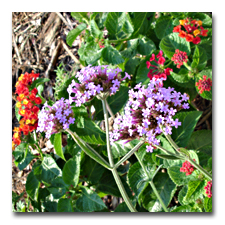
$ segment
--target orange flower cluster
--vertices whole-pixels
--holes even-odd
[[[200,35],[203,36],[207,36],[207,34],[208,30],[205,30],[202,26],[202,21],[200,20],[191,20],[187,18],[188,19],[182,20],[180,20],[180,25],[174,27],[173,32],[178,32],[180,37],[183,38],[185,38],[187,42],[192,42],[195,44],[199,44],[201,41]],[[186,31],[182,30],[181,27],[182,26],[184,27]]]
[[[19,77],[18,81],[15,86],[16,86],[16,92],[14,93],[18,94],[16,106],[19,110],[18,114],[24,117],[19,121],[20,126],[14,128],[14,132],[12,140],[12,149],[14,150],[16,146],[20,145],[21,141],[21,134],[27,135],[35,129],[37,128],[38,122],[38,114],[39,108],[35,105],[37,104],[41,104],[42,101],[40,97],[36,97],[37,92],[38,92],[36,88],[35,88],[30,91],[29,92],[29,87],[32,83],[39,75],[40,74],[35,74],[33,70],[31,73],[27,73],[23,74]]]

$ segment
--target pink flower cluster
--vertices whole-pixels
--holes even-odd
[[[192,173],[195,169],[191,163],[187,161],[185,161],[182,165],[181,169],[180,167],[180,172],[185,172],[186,174],[186,176],[193,174]],[[194,159],[193,159],[194,161],[196,160]]]

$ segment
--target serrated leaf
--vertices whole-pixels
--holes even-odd
[[[20,145],[16,147],[14,151],[12,153],[15,158],[15,163],[18,163],[16,164],[23,162],[24,158],[25,159],[27,152],[28,147],[27,143],[21,143]]]
[[[184,200],[189,202],[193,202],[204,192],[204,188],[206,184],[205,180],[201,181],[203,180],[192,180],[188,182],[188,190],[186,196],[185,195]]]
[[[63,168],[63,172],[62,176],[63,180],[66,184],[75,186],[76,187],[79,181],[80,169],[80,160],[81,160],[80,156],[75,156],[67,161]]]
[[[179,192],[178,196],[178,200],[181,205],[186,205],[189,203],[185,201],[184,198],[186,195],[188,190],[188,186],[186,185],[185,184]]]
[[[103,36],[103,33],[99,28],[95,21],[96,20],[91,20],[90,23],[91,32],[94,37],[101,38],[99,37]]]
[[[182,205],[184,206],[179,206],[175,209],[170,212],[191,212],[191,206],[187,205]]]
[[[66,192],[67,190],[67,186],[69,186],[65,184],[62,177],[56,177],[56,179],[54,179],[49,187],[47,187],[47,190],[53,195],[54,199],[58,199],[62,197]]]
[[[24,160],[19,163],[18,166],[19,170],[22,170],[36,157],[32,154],[31,154],[29,150],[28,150]]]
[[[173,29],[173,21],[171,17],[169,16],[163,16],[159,17],[156,21],[155,32],[158,38],[161,39],[165,36],[171,33],[172,33]]]
[[[21,115],[19,113],[19,109],[18,106],[17,108],[15,104],[15,114],[18,121],[20,121]]]
[[[62,198],[60,199],[59,200],[57,206],[57,212],[73,212],[72,201],[70,199]]]
[[[187,55],[190,55],[191,51],[190,47],[190,43],[185,40],[185,39],[178,36],[178,33],[172,33],[164,37],[163,38],[160,42],[159,46],[160,48],[166,56],[170,59],[172,58],[175,53],[175,50],[178,49],[187,53]]]
[[[104,61],[110,64],[114,65],[119,64],[124,62],[124,60],[122,56],[119,51],[114,48],[114,47],[110,45],[106,47],[102,49],[102,50],[101,54]]]
[[[203,68],[206,66],[207,62],[207,56],[205,50],[203,48],[196,45],[195,48],[195,50],[193,56],[193,60],[191,66],[193,68],[197,68],[199,70],[205,69]]]
[[[173,127],[172,132],[172,136],[171,134],[172,139],[176,142],[179,147],[186,147],[186,146],[197,123],[202,114],[202,112],[200,111],[190,111],[186,112],[180,112],[176,114],[173,118],[175,120],[177,117],[180,122],[181,122],[181,127],[180,125],[177,129]]]
[[[206,212],[212,212],[212,197],[210,198],[206,197],[205,199],[204,197],[204,208]]]
[[[77,128],[75,125],[71,126],[71,130],[76,132],[81,139],[90,144],[94,144],[96,145],[100,144],[101,145],[105,145],[106,136],[104,132],[92,121],[90,120],[84,119],[84,128]]]
[[[62,146],[62,134],[60,133],[56,133],[54,136],[54,143],[53,141],[54,148],[56,152],[56,154],[60,157],[65,161],[66,161],[66,160],[63,153]]]
[[[136,55],[137,52],[138,42],[139,44],[138,39],[133,39],[127,42],[128,44],[128,45],[127,49],[123,50],[121,53],[122,56],[126,58],[131,58]]]
[[[79,25],[74,29],[70,30],[66,37],[66,42],[71,48],[74,41],[75,41],[77,37],[82,31],[86,29],[87,25],[84,23],[83,23]]]

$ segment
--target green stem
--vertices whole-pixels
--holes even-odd
[[[107,169],[111,170],[112,169],[107,161],[100,155],[90,146],[79,137],[76,133],[71,131],[72,130],[66,129],[67,132],[71,135],[74,140],[85,153],[97,162]]]
[[[212,180],[212,176],[204,169],[198,164],[194,161],[188,157],[182,157],[183,159],[188,161],[197,169],[205,175],[208,179]],[[179,148],[173,140],[170,135],[165,135],[167,139],[178,153],[180,154],[179,149]],[[178,157],[177,155],[174,156]],[[171,152],[170,154],[172,155]]]
[[[107,95],[100,98],[102,101],[104,117],[105,120],[106,136],[107,150],[110,166],[114,168],[111,170],[117,185],[124,200],[126,204],[131,212],[137,212],[133,205],[132,204],[128,196],[120,178],[116,169],[114,166],[113,158],[110,144],[109,131],[108,116],[108,112],[106,106],[106,101]]]
[[[109,161],[110,166],[113,167],[114,165],[112,153],[110,144],[109,131],[108,115],[108,112],[106,108],[106,97],[104,97],[101,99],[102,101],[103,110],[105,122],[106,136],[107,150]]]
[[[144,141],[140,141],[137,145],[130,150],[125,156],[114,165],[114,168],[117,168],[119,166],[129,158],[130,158],[130,156],[140,148],[144,143]]]
[[[112,40],[108,40],[108,43],[116,43],[125,41],[132,40],[130,38],[126,38],[124,39]]]
[[[166,68],[173,62],[171,60],[167,65],[163,66]]]
[[[210,174],[205,170],[198,164],[193,160],[188,157],[185,159],[190,162],[193,166],[206,176],[209,180],[212,180],[212,175]]]
[[[150,181],[149,182],[149,183],[158,199],[162,206],[165,212],[168,212],[168,210],[162,199],[159,194],[153,182],[153,181],[149,175],[147,171],[145,166],[139,156],[137,152],[134,153],[140,164],[146,175]]]
[[[192,71],[192,68],[185,62],[182,64],[190,71]]]

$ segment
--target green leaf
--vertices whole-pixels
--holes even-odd
[[[204,49],[206,53],[207,57],[207,60],[212,59],[212,40],[208,40],[208,41],[203,42],[198,45],[200,47]]]
[[[102,57],[104,61],[110,64],[114,65],[119,64],[124,62],[124,60],[119,51],[114,48],[113,46],[109,45],[102,49]]]
[[[35,175],[38,180],[42,182],[43,181],[47,183],[51,183],[57,176],[61,176],[62,175],[62,171],[61,170],[58,166],[53,158],[49,155],[45,155],[42,161],[40,160],[37,161],[33,166],[34,175]]]
[[[185,195],[184,200],[189,202],[193,202],[198,199],[203,192],[204,192],[204,188],[206,185],[206,181],[204,180],[191,180],[190,182],[189,180],[188,186],[188,190],[186,196]]]
[[[74,41],[75,41],[77,37],[82,31],[86,29],[87,25],[84,23],[83,23],[79,25],[74,29],[70,30],[66,37],[66,42],[71,48]]]
[[[87,12],[71,12],[71,16],[73,17],[80,22],[85,21],[87,23],[89,19],[88,16]]]
[[[171,33],[172,33],[173,29],[173,19],[169,16],[163,16],[159,17],[156,21],[155,32],[158,38],[161,39],[165,36]]]
[[[84,186],[82,186],[81,189],[81,197],[78,198],[76,202],[76,207],[79,211],[84,212],[89,212],[98,211],[103,209],[107,207],[106,206],[100,197],[95,192],[88,188]]]
[[[202,47],[198,47],[196,44],[195,49],[193,56],[193,60],[191,66],[192,68],[196,68],[199,70],[205,69],[203,68],[206,66],[207,62],[207,56],[205,51]]]
[[[57,206],[57,212],[73,212],[72,201],[70,199],[62,198],[60,199],[59,200]]]
[[[175,53],[175,50],[178,49],[187,53],[187,55],[190,55],[191,51],[190,47],[190,43],[185,40],[185,39],[178,36],[178,33],[171,33],[163,38],[160,42],[159,46],[160,48],[169,59],[171,59]]]
[[[99,145],[97,144],[104,145],[105,145],[106,136],[105,134],[93,121],[84,119],[84,125],[85,129],[81,128],[78,128],[74,125],[71,126],[71,130],[76,132],[80,138],[84,140],[86,142],[90,144],[94,144]]]
[[[38,87],[40,85],[46,82],[50,81],[50,79],[46,78],[37,78],[37,79],[33,81],[29,88],[29,90],[31,90]]]
[[[146,62],[149,61],[149,60],[151,56],[150,55],[146,56],[143,60],[142,59],[138,67],[136,77],[136,83],[138,83],[142,82],[143,84],[147,84],[149,81],[150,80],[147,75],[149,71],[149,69],[147,67]]]
[[[134,12],[133,14],[132,23],[134,27],[134,32],[133,30],[132,37],[134,38],[138,36],[139,34],[143,34],[143,35],[147,33],[147,32],[150,28],[151,25],[150,20],[147,19],[151,16],[152,16],[153,13],[149,12]]]
[[[138,53],[142,54],[143,55],[148,55],[152,54],[152,51],[153,53],[156,49],[155,43],[153,41],[146,37],[141,38],[137,39],[139,40],[137,48]]]
[[[199,74],[198,73],[196,77],[195,75],[195,82],[198,82],[200,79],[203,80],[203,75],[206,75],[207,76],[206,81],[209,77],[212,81],[212,70],[210,69],[205,69],[207,70],[202,70]],[[196,89],[198,93],[199,93],[202,98],[204,98],[208,100],[212,100],[212,86],[210,91],[202,91],[204,92],[200,94],[199,91],[198,87],[196,85]]]
[[[81,169],[81,175],[86,177],[88,181],[90,181],[92,185],[97,184],[98,182],[105,170],[106,169],[94,160],[91,158],[87,156],[85,156],[85,159],[82,164]]]
[[[188,202],[184,200],[184,198],[186,195],[188,190],[188,186],[186,185],[185,184],[179,192],[178,196],[178,200],[181,205],[187,205],[188,203]]]
[[[26,151],[28,151],[24,160],[19,163],[18,166],[19,170],[22,170],[36,157],[32,154],[31,154],[29,150]]]
[[[39,187],[40,182],[38,180],[35,176],[33,171],[32,171],[28,174],[26,184],[26,191],[29,196],[34,200],[37,200],[37,195]]]
[[[15,114],[18,121],[19,123],[21,116],[19,113],[19,109],[18,106],[17,108],[15,104]]]
[[[148,185],[149,179],[150,177],[150,180],[153,176],[156,170],[156,165],[154,164],[149,163],[145,161],[144,163],[147,173],[147,175],[141,166],[139,162],[134,163],[130,168],[128,172],[128,182],[132,190],[135,194],[136,198],[139,198],[139,196],[144,190]]]
[[[175,157],[176,156],[162,154],[157,154],[156,156],[163,159],[172,160],[179,160],[179,158]]]
[[[206,212],[212,212],[212,197],[210,198],[206,197],[205,199],[204,197],[204,208]]]
[[[172,212],[191,212],[191,206],[187,205],[182,205],[184,206],[180,206],[171,211]]]
[[[134,57],[132,58],[130,58],[125,65],[125,70],[128,74],[133,75],[135,74],[138,64],[139,66],[140,60],[141,59]]]
[[[50,186],[47,187],[47,190],[53,195],[54,199],[58,199],[62,197],[66,192],[68,188],[68,185],[65,184],[62,177],[56,177],[52,182]]]
[[[190,176],[189,174],[187,177],[185,172],[180,172],[180,170],[181,166],[173,166],[168,168],[168,174],[173,182],[177,185],[179,186],[183,185],[188,184],[189,181],[195,179],[195,176],[193,172]]]
[[[127,49],[123,50],[121,53],[122,56],[126,58],[131,58],[136,55],[137,51],[137,48],[139,43],[138,39],[131,39],[133,40],[129,40],[127,43],[128,45]]]
[[[166,206],[168,206],[176,190],[176,186],[172,181],[168,175],[169,174],[163,173],[158,173],[155,177],[153,181],[156,188],[162,200]],[[141,195],[141,198],[143,206],[150,212],[157,212],[162,210],[162,207],[155,194],[154,193],[154,192],[150,186],[148,186],[143,192]]]
[[[16,147],[12,154],[13,154],[13,155],[15,158],[15,162],[18,166],[18,163],[24,162],[23,161],[25,158],[27,153],[28,145],[27,143],[21,143],[20,145]]]
[[[129,16],[127,16],[125,12],[109,12],[105,21],[105,26],[109,33],[110,37],[110,39],[121,39],[128,38],[131,34],[133,31],[133,27],[131,22]]]
[[[173,118],[175,120],[177,117],[180,122],[181,122],[181,126],[180,126],[177,128],[173,127],[171,136],[172,138],[176,143],[179,147],[186,147],[186,146],[197,123],[202,114],[202,112],[200,111],[189,111],[187,112],[180,112],[176,114]]]
[[[62,146],[62,134],[60,133],[56,133],[54,136],[54,142],[53,142],[55,150],[57,155],[63,159],[65,162],[66,160],[63,153]]]
[[[80,161],[81,159],[80,154],[79,156],[75,156],[67,161],[63,168],[63,172],[62,176],[63,180],[66,184],[75,186],[76,187],[79,181],[80,169]]]
[[[95,21],[96,20],[91,20],[90,22],[90,26],[91,32],[94,37],[101,38],[102,35],[103,37],[103,32],[101,31],[100,30],[98,26]]]
[[[189,82],[190,80],[190,79],[188,75],[189,71],[183,68],[179,70],[178,74],[173,72],[170,72],[170,74],[174,79],[176,81],[180,83],[184,83],[184,84]]]

